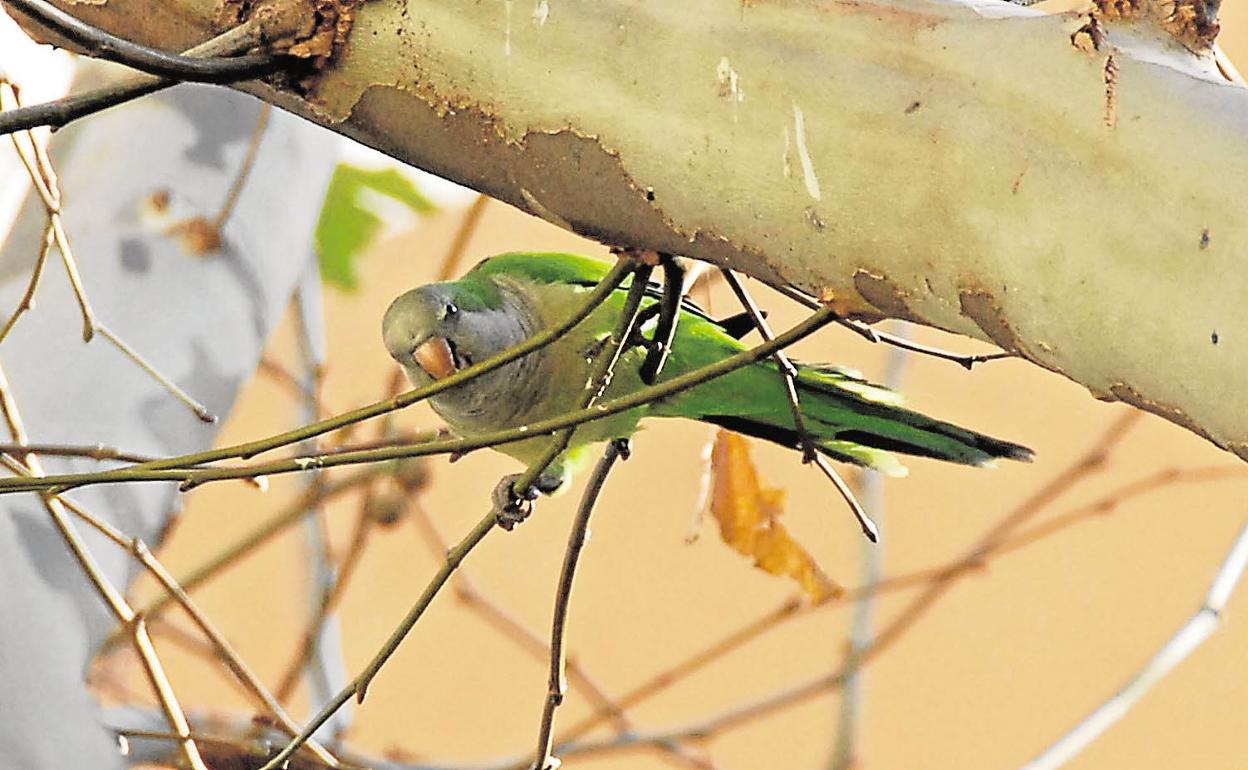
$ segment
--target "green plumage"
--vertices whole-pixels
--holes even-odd
[[[804,423],[818,449],[833,458],[900,476],[905,471],[892,452],[922,456],[961,464],[984,465],[999,457],[1030,461],[1032,454],[1027,448],[949,424],[901,407],[901,395],[836,368],[799,364],[797,384]],[[606,439],[631,435],[642,417],[681,417],[699,420],[794,448],[800,445],[783,381],[775,364],[765,360],[640,408],[582,426],[575,432],[569,460],[584,446]],[[566,318],[584,302],[585,294],[607,274],[608,266],[596,260],[567,254],[511,253],[484,260],[459,281],[433,285],[461,306],[510,314],[532,312],[544,327]],[[554,416],[572,409],[583,389],[590,355],[596,343],[616,325],[626,290],[622,286],[595,312],[568,335],[534,355],[542,357],[540,376],[531,377],[523,392],[507,392],[505,383],[492,397],[518,403],[515,425]],[[682,311],[670,357],[659,382],[726,359],[747,347],[694,307]],[[604,398],[613,399],[645,387],[637,374],[646,351],[635,345],[623,354]],[[498,448],[527,462],[540,453],[544,439],[534,439]],[[455,420],[447,418],[454,430],[463,433],[483,432],[508,426]],[[415,383],[420,373],[407,370]],[[643,308],[658,301],[648,297]],[[524,378],[514,377],[518,389]]]

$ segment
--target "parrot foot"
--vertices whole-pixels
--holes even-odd
[[[499,526],[508,531],[528,518],[532,511],[533,503],[540,493],[550,495],[562,486],[564,480],[562,475],[548,472],[539,475],[533,485],[520,494],[516,489],[516,483],[522,479],[525,474],[511,474],[503,477],[493,490],[492,497],[493,504]]]

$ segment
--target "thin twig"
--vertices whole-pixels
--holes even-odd
[[[216,423],[217,417],[170,379],[158,370],[108,327],[97,321],[93,329],[124,355],[144,371],[164,389],[177,400],[187,407],[197,418],[206,423]]]
[[[55,242],[55,232],[50,225],[45,228],[44,237],[27,287],[16,309],[0,331],[0,343],[5,339],[23,314],[34,307],[34,297],[42,277],[49,253]],[[18,134],[13,134],[15,141]]]
[[[446,253],[441,261],[436,281],[442,281],[449,280],[457,274],[459,265],[468,243],[478,228],[483,214],[490,200],[489,196],[479,192],[462,217]]]
[[[15,132],[45,126],[57,130],[74,121],[106,110],[177,85],[175,81],[159,79],[144,75],[128,77],[102,87],[49,102],[36,104],[8,111],[0,111],[0,135],[11,134]]]
[[[183,609],[208,640],[217,655],[250,695],[277,720],[278,725],[292,736],[298,732],[298,725],[235,650],[202,610],[196,604],[140,539],[132,539],[129,550],[162,587]],[[335,768],[340,764],[336,759],[316,741],[308,741],[307,748],[324,762]],[[66,506],[81,518],[91,515],[78,505],[66,500]]]
[[[144,359],[131,347],[96,319],[86,293],[64,224],[62,213],[62,195],[58,177],[43,142],[37,140],[32,132],[26,131],[25,137],[31,145],[27,149],[15,134],[13,140],[30,179],[47,212],[49,233],[61,257],[82,317],[84,342],[90,342],[96,331],[141,368],[168,392],[192,410],[195,415],[205,422],[216,422],[213,415]],[[41,253],[25,296],[14,315],[0,334],[0,341],[24,309],[30,307],[45,260],[45,255]],[[6,95],[15,103],[20,106],[19,94],[10,84],[0,82],[0,110],[6,106]]]
[[[1054,770],[1072,759],[1130,711],[1152,687],[1210,637],[1219,628],[1222,612],[1248,564],[1248,523],[1240,531],[1214,578],[1201,606],[1149,660],[1113,695],[1065,735],[1024,766],[1022,770]]]
[[[193,591],[216,577],[223,571],[271,540],[304,518],[313,503],[329,501],[370,481],[384,473],[379,467],[368,467],[338,481],[315,485],[247,534],[187,573],[176,581],[188,592]],[[167,594],[163,594],[141,609],[141,613],[152,618],[159,616],[174,600]],[[119,641],[114,635],[105,639],[101,649],[107,650]]]
[[[371,681],[397,649],[410,630],[419,620],[454,571],[466,557],[497,524],[499,512],[491,509],[457,545],[448,551],[441,567],[430,581],[415,604],[361,674],[335,695],[282,750],[263,766],[260,770],[280,770],[299,747],[304,743],[342,706],[353,697],[362,697]]]
[[[32,443],[25,445],[12,443],[8,444],[0,443],[0,453],[11,455],[20,459],[28,454],[38,454],[48,456],[83,458],[100,461],[114,461],[138,463],[152,460],[151,456],[122,450],[101,444],[89,445],[73,445]]]
[[[260,53],[233,57],[196,57],[171,53],[139,44],[116,36],[83,21],[44,0],[6,0],[6,4],[58,33],[71,42],[83,47],[91,56],[120,63],[148,74],[187,82],[230,83],[251,78],[277,69],[283,62],[271,53]]]
[[[337,624],[326,601],[338,582],[331,560],[323,506],[313,503],[311,514],[301,520],[310,571],[310,607],[317,623],[301,667],[313,706],[331,698],[334,692],[342,687],[346,678],[346,665],[339,654],[342,647]],[[324,368],[324,326],[321,279],[314,263],[309,263],[294,298],[297,320],[297,336],[302,370],[299,424],[316,420],[321,410],[320,397]],[[337,713],[327,734],[335,738],[349,727],[351,710],[347,709]],[[303,442],[301,449],[311,452],[319,451],[317,437]],[[258,121],[252,136],[254,149],[262,134],[264,121]],[[314,476],[305,476],[302,480],[305,485],[315,484]]]
[[[466,569],[459,569],[452,578],[452,589],[457,599],[503,635],[531,654],[536,659],[544,661],[549,658],[550,646],[539,634],[479,589]],[[575,658],[568,657],[566,668],[573,686],[579,688],[597,707],[608,712],[617,729],[624,730],[632,729],[632,724],[599,684],[582,668]],[[441,559],[449,547],[429,513],[416,500],[410,505],[414,514],[412,518],[420,530],[431,553]]]
[[[176,81],[144,75],[126,78],[110,85],[50,102],[7,111],[0,111],[0,135],[42,126],[60,128],[73,121],[175,85]],[[184,52],[185,55],[199,58],[232,54],[249,49],[263,42],[261,26],[254,16],[240,25]],[[271,31],[275,38],[296,34],[297,30],[287,24]],[[279,21],[296,22],[302,18],[302,14],[281,14]]]
[[[859,765],[858,746],[864,707],[864,690],[863,673],[854,665],[859,655],[870,645],[873,616],[875,612],[875,593],[864,593],[855,600],[845,660],[848,675],[840,698],[839,716],[829,764],[830,770],[851,770]],[[882,519],[884,512],[884,475],[864,468],[857,476],[858,493],[866,508],[877,519]],[[883,566],[882,547],[865,544],[860,549],[860,572],[862,585],[871,586],[880,583]],[[901,388],[910,353],[900,346],[889,349],[883,380],[884,386],[897,391]]]
[[[95,331],[95,320],[84,290],[77,266],[62,219],[62,197],[58,178],[41,141],[27,130],[25,137],[30,143],[29,149],[14,135],[13,142],[19,157],[36,192],[44,206],[48,217],[48,228],[60,255],[82,316],[82,334],[84,342],[90,341]],[[7,83],[0,83],[0,115],[21,107],[20,96],[16,88]]]
[[[570,531],[556,594],[552,623],[548,691],[541,717],[534,770],[557,770],[559,763],[552,753],[552,740],[555,711],[562,703],[567,691],[567,679],[565,674],[566,654],[565,650],[567,617],[576,567],[588,534],[589,521],[607,477],[618,458],[627,455],[626,440],[610,441],[589,478]]]
[[[334,412],[327,407],[323,394],[308,387],[283,364],[279,361],[269,356],[262,356],[257,366],[258,372],[270,377],[278,384],[287,389],[293,394],[302,398],[314,398],[317,403],[318,412],[315,419],[322,420],[333,416]],[[380,446],[381,444],[369,443],[370,446]],[[396,443],[393,439],[389,445]]]
[[[319,599],[312,617],[306,625],[295,655],[278,681],[275,694],[280,701],[287,701],[293,693],[301,673],[315,653],[320,633],[327,620],[338,605],[364,553],[375,520],[366,511],[357,517],[356,523],[347,552],[334,570],[335,576],[333,581],[320,587]]]
[[[883,343],[916,353],[956,363],[966,369],[971,370],[975,364],[1014,357],[1014,353],[1004,351],[995,353],[974,355],[959,353],[915,342],[909,339],[878,330],[861,321],[847,318],[838,318],[837,323],[853,331],[871,343]],[[772,286],[773,289],[797,303],[812,309],[821,307],[819,301],[792,287],[786,286]]]
[[[272,111],[272,106],[266,102],[261,104],[253,130],[249,140],[245,155],[224,200],[223,204],[213,222],[215,230],[219,232],[223,229],[234,209],[240,194],[253,168],[258,151]]]
[[[878,527],[860,503],[850,487],[819,452],[802,414],[796,380],[799,371],[782,349],[777,349],[772,356],[785,387],[787,400],[802,450],[804,463],[812,463],[825,475],[847,504],[868,540],[873,543],[878,542]],[[765,341],[773,341],[774,335],[761,310],[744,286],[730,270],[723,268],[720,272],[750,317],[759,333]]]

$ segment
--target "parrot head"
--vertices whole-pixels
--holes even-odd
[[[519,307],[505,292],[465,280],[428,284],[404,293],[394,300],[384,315],[382,330],[384,343],[391,356],[401,365],[411,383],[420,389],[522,342],[539,328],[541,319]],[[542,357],[530,356],[511,362],[432,397],[431,405],[448,423],[469,429],[477,423],[496,425],[514,419],[532,399],[540,396]]]
[[[443,284],[433,284],[408,291],[394,300],[386,312],[383,321],[383,339],[389,353],[406,371],[415,384],[441,379],[472,363],[471,355],[457,343],[464,334],[461,311],[455,299],[453,287]]]

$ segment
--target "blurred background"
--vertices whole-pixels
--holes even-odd
[[[912,604],[934,584],[927,578],[871,598],[870,637],[885,633],[886,646],[867,664],[857,685],[849,751],[861,767],[986,769],[1021,766],[1114,691],[1199,607],[1213,574],[1248,514],[1248,475],[1231,455],[1152,415],[1127,423],[1128,406],[1096,402],[1083,388],[1026,363],[1006,359],[965,370],[950,362],[910,354],[899,376],[911,407],[1033,447],[1038,461],[982,471],[910,459],[910,477],[883,483],[880,545],[868,545],[832,486],[791,452],[756,443],[752,451],[764,483],[788,491],[784,523],[831,577],[848,587],[862,586],[865,554],[876,552],[885,578],[956,564],[987,533],[1077,464],[1115,426],[1121,433],[1103,463],[1049,497],[1021,532],[1046,521],[1068,523],[947,579],[929,607]],[[600,695],[577,679],[557,719],[557,736],[595,712],[597,696],[619,699],[801,597],[793,583],[761,572],[720,541],[715,524],[696,510],[710,430],[700,424],[655,420],[634,440],[634,458],[615,469],[595,514],[572,600],[570,654]],[[440,597],[369,690],[368,701],[339,723],[349,744],[372,755],[457,767],[491,763],[532,749],[546,687],[546,662],[534,643],[544,643],[579,482],[569,496],[539,502],[534,516],[512,533],[494,533],[464,564],[467,584]],[[336,612],[340,650],[325,650],[353,674],[373,655],[442,561],[428,523],[453,543],[481,517],[496,479],[521,468],[504,456],[478,451],[454,463],[432,459],[424,486],[406,492],[387,480],[358,486],[326,502],[315,520],[335,563],[365,542]],[[381,237],[359,261],[355,289],[324,288],[326,343],[320,403],[334,413],[383,398],[393,386],[395,366],[380,343],[380,316],[397,293],[436,278],[467,216],[480,217],[465,243],[458,273],[487,255],[510,250],[555,250],[606,256],[606,250],[496,202],[474,207],[472,193],[437,188],[441,208]],[[1248,732],[1248,589],[1231,600],[1225,626],[1070,766],[1074,768],[1243,768]],[[641,732],[699,722],[837,671],[846,659],[856,605],[835,602],[790,613],[696,670],[676,675],[625,710],[627,722]],[[266,682],[278,682],[300,648],[316,592],[307,527],[289,527],[196,590],[199,601]],[[608,770],[684,767],[799,769],[834,767],[834,747],[847,741],[842,692],[816,688],[812,696],[718,728],[676,750],[645,748],[567,755],[565,767]],[[281,476],[264,492],[243,484],[214,484],[191,493],[159,555],[174,574],[185,576],[304,494],[307,480]],[[226,421],[216,443],[230,444],[288,429],[306,420],[305,400],[288,375],[302,371],[303,349],[294,309],[269,340],[262,365]],[[176,643],[176,621],[157,637],[182,703],[198,714],[250,713],[248,700],[193,646]],[[831,328],[796,348],[795,357],[851,366],[878,380],[896,356],[844,329]],[[98,664],[94,681],[107,698],[150,699],[142,673],[123,652]],[[1248,10],[1227,3],[1221,42],[1235,61],[1248,61]],[[776,329],[795,323],[804,313],[787,300],[753,283]],[[990,352],[983,344],[913,328],[916,340],[964,352]],[[437,427],[436,417],[424,405],[398,414],[398,431]],[[733,297],[720,284],[709,301],[716,314],[737,312]],[[299,684],[291,702],[300,719],[309,707],[308,684]],[[608,721],[588,733],[589,739],[613,736],[618,725]],[[140,578],[134,596],[156,598],[160,589]],[[1183,362],[1157,361],[1183,377]],[[355,439],[376,438],[376,427],[363,427]]]

